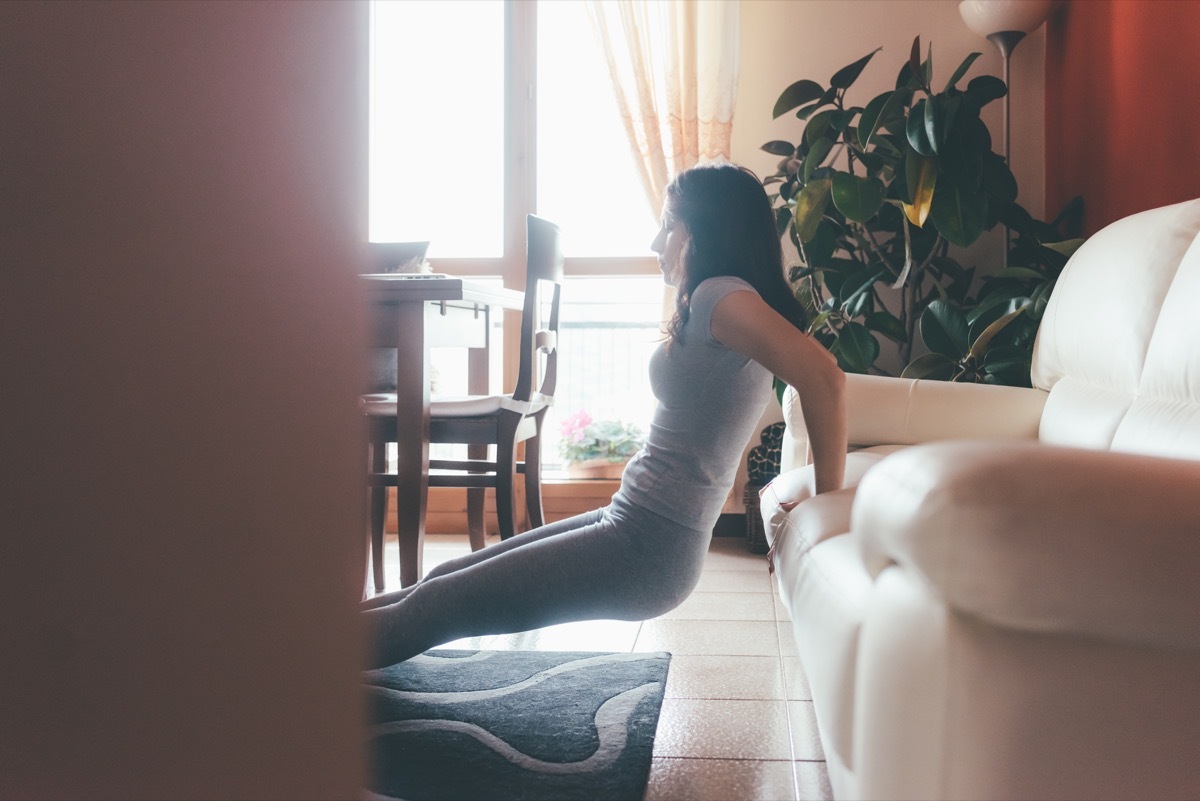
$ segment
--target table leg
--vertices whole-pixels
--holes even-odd
[[[484,335],[482,347],[468,349],[468,395],[489,395],[490,345],[491,332],[490,321],[490,311],[486,308],[478,312],[484,317]],[[485,547],[486,525],[485,500],[485,490],[480,488],[467,489],[468,533],[471,550],[476,551]],[[488,445],[468,445],[468,459],[487,459]]]
[[[408,587],[421,578],[428,488],[430,415],[429,374],[428,368],[429,350],[425,336],[425,304],[418,302],[399,303],[397,337],[397,508],[401,587]]]

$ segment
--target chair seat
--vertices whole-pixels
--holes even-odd
[[[529,402],[516,401],[509,395],[463,396],[444,396],[433,398],[430,405],[430,413],[432,417],[475,417],[493,415],[502,409],[509,409],[526,415],[534,413],[550,405],[550,400],[536,393]],[[362,395],[361,405],[365,414],[373,416],[394,416],[396,412],[396,396],[393,392]]]

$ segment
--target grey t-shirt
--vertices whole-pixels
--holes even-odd
[[[630,501],[678,523],[700,531],[711,531],[733,484],[743,452],[771,396],[772,374],[758,363],[716,342],[711,333],[711,314],[718,301],[734,291],[756,291],[742,279],[724,276],[706,279],[694,290],[682,342],[660,345],[650,360],[651,387],[658,401],[644,448],[631,460],[624,473],[620,494]]]

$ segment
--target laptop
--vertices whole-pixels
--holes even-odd
[[[428,240],[416,242],[390,242],[386,243],[374,242],[369,243],[370,265],[368,275],[388,275],[400,278],[428,278],[445,277],[444,274],[435,274],[423,271],[428,268],[425,261],[429,244]]]

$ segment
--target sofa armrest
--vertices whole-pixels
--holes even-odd
[[[910,447],[888,458],[862,478],[852,513],[852,534],[858,538],[869,571],[876,575],[892,563],[914,572],[947,606],[998,625],[1024,631],[1065,633],[1154,646],[1200,649],[1200,605],[1196,601],[1195,583],[1200,572],[1200,462],[1023,443],[952,442]]]
[[[1036,439],[1047,394],[1042,390],[1016,387],[848,374],[846,384],[849,443],[857,447],[894,444],[909,445],[948,439]],[[785,471],[807,463],[807,436],[797,393],[790,386],[782,399],[786,429],[781,466]]]

